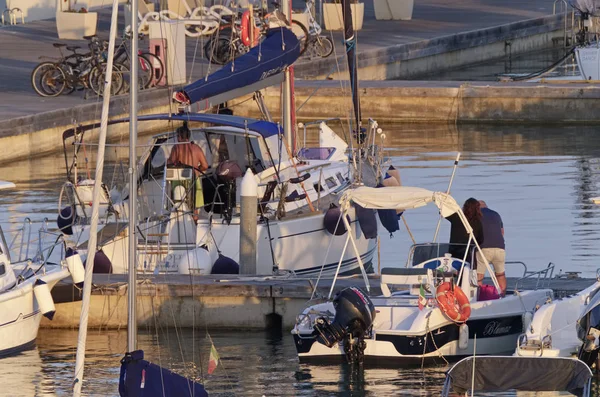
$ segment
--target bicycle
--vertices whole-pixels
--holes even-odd
[[[321,34],[323,30],[314,17],[312,12],[315,2],[314,0],[305,0],[306,3],[304,11],[302,13],[306,15],[309,21],[309,25],[307,45],[310,58],[315,54],[322,58],[327,58],[334,52],[334,45],[331,39]]]
[[[204,48],[206,58],[212,63],[222,65],[247,52],[250,50],[250,45],[245,44],[242,39],[242,33],[241,20],[248,11],[246,11],[241,18],[232,18],[229,23],[220,26],[207,42]],[[276,7],[272,13],[264,13],[261,9],[255,10],[254,20],[259,22],[254,26],[259,33],[256,38],[257,42],[261,40],[269,29],[281,27],[290,28],[297,36],[301,44],[300,55],[304,54],[307,49],[307,39],[309,35],[308,31],[304,25],[299,21],[293,20],[291,26],[288,26],[287,20],[283,14],[279,9],[279,3],[275,1],[272,4]]]
[[[38,95],[46,97],[54,97],[64,93],[69,94],[79,89],[91,89],[98,95],[102,95],[106,66],[102,51],[103,47],[95,35],[83,37],[88,40],[90,52],[86,54],[78,53],[79,47],[58,43],[52,45],[58,49],[61,55],[57,61],[52,62],[48,61],[40,63],[32,72],[31,83],[34,90]],[[116,95],[121,89],[123,85],[123,77],[117,65],[113,65],[113,77],[111,87],[111,92]],[[65,56],[62,51],[63,46],[73,54]]]

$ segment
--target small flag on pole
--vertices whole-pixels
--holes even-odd
[[[211,339],[211,347],[209,360],[208,365],[208,369],[207,371],[209,375],[212,374],[218,365],[219,361],[219,356],[217,351]]]
[[[427,300],[425,296],[425,291],[423,285],[420,285],[420,289],[419,296],[418,300],[419,310],[423,310],[427,303]]]

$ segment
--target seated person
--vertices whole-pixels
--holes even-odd
[[[190,140],[191,133],[186,124],[185,124],[177,129],[178,144],[172,148],[167,164],[171,166],[183,165],[192,167],[194,168],[195,182],[195,197],[194,206],[196,212],[204,205],[204,200],[201,181],[199,177],[202,172],[208,169],[208,164],[204,153],[200,147]]]

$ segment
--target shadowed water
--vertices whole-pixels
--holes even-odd
[[[600,135],[595,127],[454,126],[420,125],[383,126],[387,134],[386,153],[401,170],[403,184],[443,191],[447,189],[456,152],[462,153],[451,192],[460,204],[469,197],[483,199],[504,218],[508,260],[523,260],[532,269],[541,269],[551,261],[564,271],[579,271],[584,276],[592,276],[598,266],[600,222],[600,208],[590,203],[590,197],[599,196]],[[278,336],[260,332],[234,332],[210,331],[223,363],[212,376],[205,376],[209,346],[205,330],[170,332],[144,329],[140,336],[140,346],[153,361],[204,380],[212,395],[321,396],[335,395],[412,396],[439,395],[445,369],[369,369],[359,373],[346,366],[318,367],[298,364],[289,330]],[[0,372],[4,388],[16,396],[43,396],[70,394],[75,353],[76,331],[41,330],[37,349],[16,357],[0,360]],[[5,230],[17,228],[24,217],[29,215],[37,226],[47,216],[53,225],[56,218],[59,194],[64,178],[64,159],[58,154],[0,167],[0,178],[17,182],[18,188],[0,195],[0,222]],[[116,395],[119,360],[125,350],[126,336],[124,332],[91,331],[87,351],[86,394],[95,396]],[[403,266],[411,240],[403,226],[392,239],[382,233],[381,266]],[[405,218],[417,242],[431,241],[439,218],[435,208],[422,208],[405,214]],[[115,164],[126,157],[126,149],[108,149],[107,181],[111,180]],[[442,220],[439,241],[446,241],[449,234],[449,224]],[[509,275],[519,273],[519,268],[508,268]],[[94,159],[93,152],[87,156],[91,169]]]

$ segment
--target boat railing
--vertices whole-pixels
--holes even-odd
[[[64,258],[65,252],[65,244],[63,234],[49,229],[49,223],[48,218],[43,218],[41,226],[36,233],[38,238],[34,238],[33,221],[28,217],[23,220],[22,226],[18,229],[13,231],[14,235],[8,247],[9,255],[11,263],[15,264],[27,262],[33,260],[41,262],[41,265],[45,265],[50,257],[55,253],[57,249],[61,249],[59,253],[60,258]],[[19,253],[13,259],[12,255]]]
[[[341,127],[344,134],[344,139],[348,142],[348,138],[345,133],[344,126],[343,122],[341,118],[329,118],[327,119],[317,120],[299,124],[299,127],[303,128],[303,136],[302,145],[298,146],[299,152],[308,147],[306,146],[307,138],[307,134],[308,128],[312,128],[316,127],[318,128],[321,123],[326,123],[334,121],[339,123]]]
[[[535,279],[535,290],[546,287],[548,286],[553,275],[555,267],[555,263],[549,262],[546,268],[536,271],[528,271],[526,265],[522,262],[506,262],[512,264],[518,263],[525,266],[525,271],[523,276],[516,281],[515,286],[515,291],[520,291],[519,286],[525,281]]]

